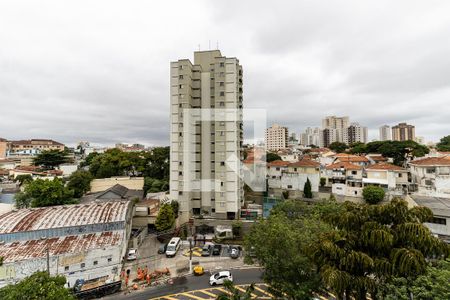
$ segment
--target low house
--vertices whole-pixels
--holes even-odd
[[[435,197],[439,197],[450,198],[450,156],[442,156],[440,157],[430,157],[413,161],[409,163],[413,183],[417,185],[417,194]]]
[[[144,190],[133,190],[119,184],[117,184],[107,189],[107,190],[95,193],[90,193],[83,196],[80,200],[81,203],[88,203],[93,201],[100,202],[119,201],[126,200],[136,202],[141,201],[144,195]]]
[[[349,162],[343,162],[335,163],[326,167],[325,173],[332,188],[332,193],[337,195],[351,197],[362,197],[362,193],[363,185],[362,181],[363,177],[363,167]]]
[[[382,162],[377,164],[369,166],[365,168],[365,175],[363,181],[364,186],[370,185],[379,186],[383,188],[391,195],[401,195],[406,194],[409,190],[411,185],[408,178],[408,171],[404,168],[388,163]]]
[[[336,154],[335,157],[334,163],[338,163],[347,162],[358,165],[364,167],[371,165],[369,159],[364,156],[355,155],[340,153],[341,154]]]
[[[305,183],[309,180],[311,184],[311,188],[312,192],[319,192],[320,176],[320,164],[313,160],[307,159],[303,159],[299,161],[294,163],[290,163],[284,171],[282,171],[281,182],[281,189],[285,191],[289,191],[290,196],[297,197],[302,197]]]
[[[35,166],[23,166],[15,168],[9,171],[9,175],[13,178],[15,179],[17,176],[22,175],[29,175],[34,179],[32,180],[39,179],[47,179],[52,180],[55,178],[62,178],[63,172],[59,170],[41,170],[39,167]]]
[[[268,187],[274,189],[281,189],[281,179],[282,173],[283,171],[287,171],[288,166],[290,163],[286,161],[278,160],[277,160],[266,164],[267,168]]]

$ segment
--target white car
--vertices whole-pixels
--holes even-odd
[[[137,249],[132,249],[134,248],[130,249],[129,248],[127,259],[129,261],[133,261],[137,259]]]
[[[214,274],[211,276],[209,282],[211,286],[223,284],[227,280],[233,282],[233,278],[230,272],[231,271],[221,271],[221,272]]]

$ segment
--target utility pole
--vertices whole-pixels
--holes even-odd
[[[189,273],[192,274],[192,237],[189,237],[189,250],[190,248],[189,252],[190,256],[189,254]]]
[[[47,272],[50,277],[50,268],[49,253],[49,249],[47,245],[46,251],[47,267]]]

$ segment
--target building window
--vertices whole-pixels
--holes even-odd
[[[183,75],[179,75],[179,79],[183,79]]]
[[[80,267],[83,268],[85,268],[85,263],[81,263]]]
[[[180,160],[179,165],[182,166],[183,164],[182,160],[181,162]]]
[[[94,267],[96,265],[98,265],[98,261],[94,261],[93,263]]]
[[[297,172],[297,168],[294,168],[294,172]]]
[[[225,162],[221,161],[223,162],[220,162],[221,167],[222,166],[225,166]]]
[[[112,258],[108,258],[107,260],[108,262],[112,262]]]
[[[351,174],[353,175],[357,175],[357,171],[352,171]]]
[[[192,208],[192,213],[195,215],[200,215],[200,208]]]
[[[69,266],[65,266],[64,269],[66,271],[68,271],[69,270]]]
[[[401,178],[403,174],[401,172],[400,174],[399,172],[398,177]]]
[[[211,211],[213,213],[215,213],[215,208],[212,208]]]
[[[179,176],[182,176],[183,174],[181,170],[179,173]]]
[[[220,94],[220,96],[225,96],[225,92],[221,91]]]
[[[181,137],[184,135],[180,132],[179,135]]]
[[[181,65],[179,65],[179,70],[182,70],[183,68],[183,66]]]
[[[221,187],[223,187],[224,186],[224,182],[221,182]]]
[[[225,104],[222,100],[219,104],[220,107],[224,107],[225,105]]]
[[[435,172],[435,168],[427,168],[426,171],[427,174],[434,174]]]
[[[225,66],[224,62],[220,62],[220,67],[224,67]]]
[[[224,86],[224,82],[220,82],[219,84],[222,88]]]
[[[432,221],[431,222],[431,223],[443,225],[446,225],[446,219],[444,218],[434,217]]]
[[[184,192],[180,191],[179,190],[178,195],[183,195],[183,193]]]
[[[292,185],[288,185],[287,187],[288,189],[292,189]]]

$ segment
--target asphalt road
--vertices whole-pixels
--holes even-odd
[[[134,291],[128,294],[122,293],[103,298],[101,299],[116,300],[122,299],[133,300],[145,300],[166,295],[174,294],[194,290],[209,288],[209,273],[206,273],[202,276],[188,276],[176,279],[172,285],[161,287],[155,287],[140,291]],[[261,283],[262,281],[262,269],[258,268],[231,270],[235,284],[238,285],[242,284]]]

